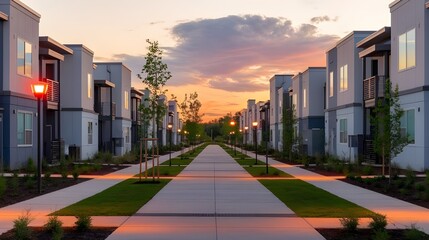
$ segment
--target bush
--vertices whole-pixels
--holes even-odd
[[[376,214],[372,216],[372,220],[369,224],[369,227],[375,232],[382,231],[380,230],[385,230],[385,229],[387,225],[386,215]]]
[[[72,175],[74,179],[74,180],[78,180],[80,174],[80,170],[78,166],[74,166],[73,173],[72,171]]]
[[[32,232],[29,226],[29,225],[33,219],[30,216],[30,214],[28,210],[25,215],[18,217],[19,218],[13,221],[14,225],[13,230],[15,235],[15,239],[18,240],[24,240],[31,239],[31,236]]]
[[[62,226],[63,224],[61,220],[59,220],[58,216],[50,216],[47,222],[44,226],[44,229],[52,234],[52,239],[55,240],[60,240],[63,236],[63,231]]]
[[[416,175],[414,171],[410,168],[407,168],[407,170],[405,174],[406,176],[405,185],[407,188],[411,188],[414,184],[415,183]]]
[[[374,171],[372,166],[367,165],[363,167],[362,170],[363,175],[372,175]]]
[[[51,176],[51,172],[47,171],[44,173],[44,179],[49,182],[50,181],[52,180]]]
[[[415,224],[412,224],[410,228],[405,230],[404,234],[405,240],[418,240],[429,239],[427,235],[419,229],[417,228]]]
[[[0,177],[0,197],[1,199],[5,191],[7,186],[6,181],[6,180],[1,174]]]
[[[341,224],[343,227],[343,229],[349,232],[356,232],[357,228],[357,227],[359,224],[359,219],[354,217],[350,217],[348,218],[342,218],[339,220]]]
[[[35,174],[36,172],[36,167],[32,158],[30,158],[32,157],[28,158],[27,164],[25,169],[27,174]]]
[[[92,220],[91,216],[81,215],[80,216],[76,216],[77,220],[75,223],[76,229],[81,232],[89,230],[92,226]]]
[[[378,230],[374,232],[374,235],[372,239],[375,240],[386,240],[390,239],[390,237],[388,233],[385,229],[380,229],[382,230]]]

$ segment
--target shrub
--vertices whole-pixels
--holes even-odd
[[[385,229],[380,229],[382,230],[376,230],[374,233],[374,235],[372,239],[375,240],[386,240],[390,239],[390,237],[388,233]]]
[[[27,164],[25,169],[27,174],[35,174],[36,172],[36,167],[32,158],[30,158],[32,157],[28,158]]]
[[[365,175],[372,175],[374,171],[372,166],[367,165],[362,168],[362,173]]]
[[[405,240],[419,240],[428,239],[428,236],[423,232],[419,229],[417,228],[415,224],[412,224],[410,228],[405,230],[404,234]]]
[[[53,240],[60,240],[63,236],[63,231],[62,226],[63,224],[61,220],[59,220],[58,216],[50,216],[47,222],[44,226],[44,229],[49,232],[51,233],[52,237]]]
[[[9,184],[8,185],[12,191],[13,195],[17,196],[16,195],[18,194],[19,186],[19,181],[18,174],[15,172],[12,177],[9,181]]]
[[[406,176],[405,185],[407,188],[411,188],[414,185],[416,176],[415,172],[410,168],[407,168],[407,170],[405,174]]]
[[[349,232],[356,232],[357,228],[357,227],[359,224],[359,219],[354,217],[350,217],[348,218],[342,218],[339,220],[341,224],[343,227],[343,229]]]
[[[78,180],[80,174],[80,170],[78,166],[74,166],[73,173],[72,171],[72,175],[74,179],[74,180]]]
[[[1,174],[0,177],[0,197],[1,199],[5,191],[7,186],[6,180]]]
[[[68,171],[66,170],[61,170],[60,173],[63,179],[67,179],[68,175]]]
[[[25,181],[25,183],[24,183],[26,188],[30,189],[34,189],[36,184],[36,182],[33,178],[29,177],[31,178],[27,178]]]
[[[51,177],[51,172],[50,171],[46,171],[44,174],[44,179],[47,181],[51,181],[52,180]]]
[[[18,217],[19,218],[13,221],[14,225],[13,230],[15,235],[15,239],[20,240],[32,239],[31,238],[31,236],[32,232],[29,226],[29,225],[33,219],[32,219],[28,210],[27,210],[26,214],[22,216]]]
[[[424,192],[426,188],[426,187],[425,183],[416,183],[415,186],[416,191],[420,192]]]
[[[75,223],[76,229],[81,232],[89,230],[92,226],[92,220],[91,216],[81,215],[77,216],[76,215],[77,221]]]
[[[385,230],[385,229],[387,225],[386,215],[376,214],[372,216],[372,220],[369,224],[369,227],[375,232],[383,230]]]

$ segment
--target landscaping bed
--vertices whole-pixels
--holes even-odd
[[[372,229],[358,229],[355,233],[351,233],[343,229],[316,229],[322,236],[328,240],[358,240],[375,239],[374,237],[375,235]],[[425,240],[429,239],[428,235],[417,238],[407,238],[408,231],[412,231],[405,229],[387,229],[386,231],[390,238],[387,239],[392,240],[397,240],[412,239]],[[381,239],[386,239],[384,238],[378,238]]]
[[[84,240],[88,239],[95,240],[103,240],[107,238],[112,232],[116,230],[116,227],[91,227],[91,229],[86,231],[78,231],[73,227],[63,227],[64,233],[62,240]],[[31,227],[32,233],[32,239],[43,240],[52,240],[52,234],[41,227]],[[0,240],[14,240],[15,238],[14,230],[10,230],[0,235]]]

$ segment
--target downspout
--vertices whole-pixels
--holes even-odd
[[[366,151],[366,147],[365,142],[367,133],[366,130],[366,125],[367,113],[365,103],[365,97],[364,99],[365,93],[365,88],[363,83],[362,95],[363,105],[363,138],[362,157],[364,158]],[[366,57],[363,57],[362,62],[363,65],[362,70],[362,80],[363,82],[366,78]],[[359,155],[358,158],[359,160]]]

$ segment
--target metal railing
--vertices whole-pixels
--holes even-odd
[[[364,101],[374,99],[381,97],[384,97],[385,80],[385,76],[374,76],[369,78],[368,78],[363,81],[364,93]]]
[[[48,88],[46,96],[47,101],[54,102],[58,103],[59,101],[59,94],[60,86],[58,81],[53,80],[49,79],[45,79],[46,83],[48,84]]]

